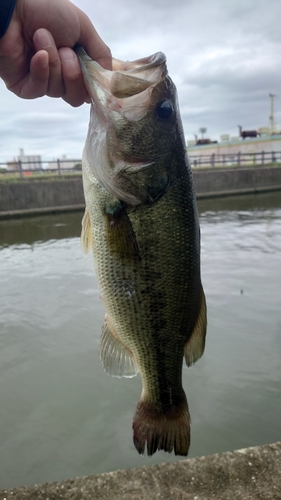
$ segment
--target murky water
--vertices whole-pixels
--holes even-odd
[[[99,360],[98,347],[104,312],[96,284],[91,257],[82,255],[79,239],[82,214],[76,213],[0,222],[0,489],[21,485],[52,481],[118,469],[176,460],[174,456],[161,452],[151,458],[139,456],[133,446],[131,424],[141,388],[140,379],[115,379],[105,374]],[[273,194],[204,201],[199,203],[202,239],[202,276],[208,303],[208,330],[206,350],[202,359],[191,369],[184,368],[183,377],[192,417],[192,432],[191,457],[281,440],[281,192]]]

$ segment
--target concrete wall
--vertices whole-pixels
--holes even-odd
[[[84,208],[84,197],[81,177],[75,178],[37,181],[27,180],[9,183],[0,183],[0,217],[7,217],[15,215],[25,215],[39,213],[80,209]],[[250,168],[240,168],[193,170],[194,181],[197,197],[206,197],[226,195],[230,194],[249,193],[270,190],[281,189],[281,167],[254,167]]]
[[[193,176],[197,197],[203,197],[220,196],[229,194],[240,194],[267,191],[281,189],[281,167],[253,167],[251,168],[243,168],[209,169],[197,171],[193,168]]]
[[[4,213],[13,215],[21,212],[25,213],[38,211],[42,212],[51,210],[58,211],[63,209],[67,209],[84,206],[84,197],[81,177],[73,178],[52,180],[32,181],[6,182],[0,183],[0,214],[4,215]]]
[[[244,449],[233,452],[219,453],[214,455],[184,460],[178,462],[117,471],[98,475],[71,479],[59,482],[12,489],[0,492],[0,500],[158,500],[281,500],[281,442],[274,444]]]

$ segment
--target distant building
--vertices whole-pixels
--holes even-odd
[[[281,134],[275,135],[264,134],[268,130],[259,129],[260,136],[255,138],[248,138],[244,139],[237,137],[231,137],[227,134],[221,135],[221,141],[216,144],[199,145],[195,145],[193,141],[187,141],[187,149],[192,165],[193,165],[192,156],[196,157],[197,160],[206,155],[210,156],[213,155],[224,155],[227,162],[227,156],[228,156],[246,153],[253,156],[256,153],[266,153],[281,152]],[[265,162],[271,162],[271,155],[265,155]],[[251,158],[249,155],[249,163],[251,163]]]
[[[61,169],[65,169],[70,170],[77,168],[81,163],[81,159],[68,159],[66,155],[63,155],[61,159],[60,157],[58,160],[54,160],[50,162],[48,162],[47,169],[50,170],[56,170],[59,168],[58,165],[58,161],[59,159],[59,165]]]
[[[11,161],[7,161],[7,170],[12,171],[19,171],[19,163],[15,160]]]
[[[10,170],[19,170],[19,160],[21,163],[22,170],[30,171],[33,170],[38,170],[42,169],[42,166],[41,155],[25,155],[24,151],[25,150],[21,148],[19,151],[19,156],[12,161],[8,161],[7,164],[7,169]]]
[[[24,151],[25,150],[21,148],[19,151],[20,153],[18,157],[18,160],[20,160],[22,165],[22,169],[25,170],[35,170],[42,169],[42,166],[41,155],[25,155]]]

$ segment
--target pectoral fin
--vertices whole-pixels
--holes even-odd
[[[124,207],[121,202],[118,201],[111,206],[107,206],[105,210],[105,214],[107,222],[107,239],[108,245],[112,253],[116,255],[119,259],[124,259],[129,262],[132,261],[136,261],[140,260],[140,255],[135,233],[134,232],[130,219]]]
[[[92,240],[91,225],[90,217],[88,212],[86,208],[82,221],[81,244],[84,253],[88,253],[91,248],[92,244]]]
[[[132,353],[124,346],[114,328],[110,322],[108,315],[106,313],[104,324],[102,329],[102,333],[100,349],[100,357],[106,372],[110,375],[118,377],[127,377],[129,378],[135,376],[139,371],[136,366],[133,359]]]
[[[201,297],[199,311],[196,322],[191,335],[185,345],[184,349],[184,353],[185,359],[187,366],[190,366],[196,362],[203,354],[205,345],[205,341],[207,324],[207,313],[205,297],[204,292],[201,285]]]

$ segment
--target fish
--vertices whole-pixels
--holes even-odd
[[[90,58],[81,46],[76,48],[85,84],[91,100],[90,121],[82,159],[83,184],[86,208],[82,223],[81,241],[85,251],[92,249],[96,274],[101,297],[106,311],[100,343],[100,357],[106,372],[114,377],[132,377],[140,373],[142,384],[142,391],[133,420],[133,440],[138,453],[152,456],[158,449],[183,456],[187,456],[190,445],[190,417],[187,400],[182,384],[183,359],[189,367],[200,358],[204,351],[206,331],[206,302],[200,275],[200,231],[191,168],[189,164],[175,86],[168,73],[165,55],[161,52],[133,61],[112,60],[112,70],[105,69]]]

